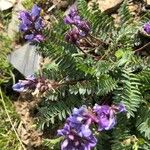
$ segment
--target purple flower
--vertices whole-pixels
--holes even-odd
[[[58,131],[58,135],[64,136],[65,139],[64,140],[62,143],[61,148],[61,150],[91,150],[91,148],[95,146],[97,142],[97,140],[93,134],[91,134],[87,136],[80,136],[77,131],[73,129],[70,125],[66,124],[65,124],[63,129],[59,130]]]
[[[65,24],[67,24],[75,26],[75,28],[74,26],[71,30],[70,29],[67,33],[65,37],[66,41],[71,43],[73,44],[77,44],[81,38],[85,37],[86,36],[87,36],[90,31],[90,26],[88,22],[82,19],[81,18],[78,14],[77,9],[75,7],[71,7],[69,12],[68,15],[65,16],[64,20]]]
[[[25,35],[25,39],[31,42],[38,42],[39,43],[44,40],[44,39],[43,35],[37,34],[38,35],[31,34],[27,34],[29,35]]]
[[[31,25],[32,21],[31,23],[30,14],[30,13],[26,11],[21,11],[19,15],[19,19],[23,22],[22,23],[29,25]]]
[[[149,22],[145,24],[144,25],[144,31],[148,34],[150,34],[150,22]]]
[[[33,41],[34,37],[34,34],[27,34],[29,35],[25,35],[25,39],[29,41]]]
[[[26,85],[23,81],[19,80],[20,81],[12,86],[14,87],[12,87],[14,91],[21,92],[25,92],[26,91],[25,86]]]
[[[34,20],[39,17],[41,12],[41,8],[39,7],[35,4],[34,5],[32,8],[31,13],[32,20]]]
[[[12,86],[14,87],[12,87],[14,91],[20,92],[24,92],[28,90],[29,89],[35,89],[36,87],[37,81],[34,77],[33,75],[31,76],[29,76],[25,79],[27,80],[18,80],[20,81]]]
[[[89,112],[86,106],[83,106],[78,109],[76,108],[73,109],[73,113],[71,114],[67,120],[68,124],[74,129],[77,131],[80,136],[82,136],[89,137],[87,136],[91,135],[92,132],[89,127],[92,122],[93,121],[91,115],[90,117]]]
[[[110,106],[106,105],[102,105],[102,106],[95,104],[94,109],[93,107],[95,114],[96,112],[96,115],[99,121],[98,122],[99,127],[98,130],[100,131],[104,130],[108,130],[112,129],[115,125],[116,123],[116,117],[115,112]]]
[[[33,40],[34,41],[39,42],[39,43],[43,41],[44,39],[43,35],[39,34],[35,35],[35,36]]]
[[[65,16],[64,21],[66,24],[74,24],[76,20],[77,21],[80,21],[80,16],[78,16],[78,13],[76,8],[75,7],[71,7],[67,16]]]
[[[89,109],[85,106],[80,107],[79,109],[75,108],[73,109],[73,113],[71,114],[67,120],[65,126],[64,124],[64,128],[57,131],[59,135],[64,137],[64,141],[63,141],[61,146],[61,150],[90,150],[96,145],[97,141],[97,140],[93,134],[91,128],[90,130],[90,126],[93,122],[97,124],[98,124],[99,128],[97,129],[100,131],[105,130],[109,130],[113,128],[115,126],[116,122],[116,113],[118,112],[122,112],[126,111],[125,106],[121,103],[118,105],[111,105],[113,106],[103,105],[101,106],[97,104],[93,107],[93,111],[92,109]]]
[[[69,30],[65,36],[65,40],[68,42],[72,43],[73,44],[77,44],[80,38],[80,31],[76,28],[72,28],[74,29]]]
[[[41,11],[41,8],[36,5],[34,5],[31,11],[32,12],[25,11],[21,11],[19,17],[19,18],[21,22],[19,26],[21,32],[22,31],[24,34],[25,39],[31,42],[40,42],[44,40],[44,38],[42,34],[42,30],[44,26],[44,24],[43,20],[40,15]]]

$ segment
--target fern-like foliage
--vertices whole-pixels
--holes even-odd
[[[144,135],[144,137],[146,137],[149,141],[150,139],[150,118],[146,117],[150,115],[150,108],[146,106],[144,106],[144,108],[143,106],[141,110],[140,108],[139,115],[138,113],[139,119],[137,121],[137,128],[140,133]]]
[[[150,88],[150,74],[148,56],[144,59],[134,53],[133,49],[134,45],[135,35],[141,25],[141,22],[136,22],[130,12],[126,2],[123,3],[119,9],[120,23],[116,26],[112,17],[100,11],[95,3],[89,10],[86,0],[77,0],[78,10],[81,16],[90,23],[91,29],[88,40],[93,39],[89,42],[96,44],[92,47],[84,46],[81,47],[65,42],[64,37],[69,27],[63,23],[62,15],[59,15],[58,22],[54,22],[52,29],[45,29],[46,40],[38,45],[39,49],[38,50],[43,56],[49,58],[49,63],[43,67],[43,75],[50,80],[58,82],[61,85],[57,88],[47,92],[38,108],[39,123],[42,129],[47,126],[51,127],[53,123],[57,127],[64,122],[66,118],[70,113],[73,108],[86,104],[92,107],[95,103],[106,104],[118,103],[121,102],[125,104],[128,114],[122,117],[124,118],[118,117],[118,123],[116,128],[109,132],[102,133],[99,137],[101,140],[95,150],[103,149],[124,150],[132,149],[137,150],[137,148],[147,150],[149,146],[148,140],[150,136],[149,127],[149,118],[148,120],[150,101],[149,102],[150,94],[149,95]],[[82,47],[88,54],[86,55],[81,52]],[[107,140],[109,141],[109,146],[106,146]],[[106,44],[106,46],[101,46],[101,43]]]
[[[119,96],[121,101],[122,100],[126,106],[126,109],[127,107],[129,117],[133,116],[134,118],[134,112],[136,112],[138,107],[139,107],[141,102],[142,102],[142,98],[139,88],[140,84],[138,80],[135,75],[130,72],[130,70],[126,70],[122,71],[122,76],[120,88],[119,87],[118,90],[120,89],[121,90],[118,93],[116,99],[119,99]],[[120,96],[120,92],[121,91],[122,91],[121,94]]]
[[[58,122],[58,120],[62,121],[70,114],[72,109],[75,107],[79,106],[79,105],[84,102],[82,102],[77,99],[76,98],[76,97],[72,95],[73,96],[65,97],[64,100],[54,101],[56,102],[51,102],[49,98],[53,97],[52,95],[49,97],[47,97],[47,101],[43,101],[43,102],[39,108],[38,110],[39,110],[38,116],[39,115],[40,117],[39,118],[41,123],[40,126],[41,129],[44,129],[45,126],[50,126],[50,124],[54,124],[54,123]]]

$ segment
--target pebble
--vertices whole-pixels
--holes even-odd
[[[90,7],[94,4],[92,3],[97,3],[99,7],[99,9],[103,12],[105,12],[109,14],[116,11],[122,3],[124,1],[122,0],[91,0],[90,2],[89,0],[88,6]]]
[[[16,0],[0,0],[0,11],[2,11],[12,8],[16,2]]]
[[[26,43],[26,44],[16,50],[15,50],[8,55],[8,59],[11,64],[21,73],[25,76],[26,76],[34,74],[34,72],[38,71],[40,67],[40,63],[41,57],[36,51],[36,46],[32,45],[28,43]]]

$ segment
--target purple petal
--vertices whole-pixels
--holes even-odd
[[[57,130],[57,134],[62,136],[67,135],[69,134],[70,130],[70,126],[67,124],[65,124],[63,129]]]
[[[74,17],[78,15],[78,12],[76,7],[75,6],[71,6],[73,7],[70,7],[69,14],[67,14],[71,17]]]
[[[121,114],[121,112],[126,112],[127,111],[125,105],[123,103],[119,103],[118,108],[118,110]]]
[[[38,18],[35,23],[35,28],[36,30],[40,30],[43,29],[44,25],[42,18]]]
[[[22,92],[26,91],[25,86],[24,85],[20,83],[17,83],[12,86],[13,90],[18,92]]]
[[[25,11],[21,11],[19,15],[19,18],[22,22],[24,24],[29,25],[27,26],[31,25],[31,19],[30,21],[31,18],[29,13]]]
[[[38,16],[40,16],[41,10],[40,6],[39,8],[35,3],[31,11],[31,16],[34,21]]]
[[[25,31],[26,31],[30,28],[25,24],[21,23],[19,26],[19,30],[24,32]]]
[[[26,77],[27,80],[34,81],[36,79],[34,75],[30,75]]]
[[[114,117],[109,119],[109,123],[105,128],[105,130],[111,130],[113,127],[114,129],[114,127],[116,124],[116,118]]]
[[[63,141],[61,145],[61,149],[63,149],[67,147],[68,143],[69,143],[67,139]]]
[[[25,35],[25,39],[29,41],[32,41],[34,37],[34,35],[32,34],[28,34],[30,35]]]
[[[82,133],[84,137],[89,137],[92,133],[92,131],[90,130],[88,125],[82,125],[81,130]]]
[[[149,22],[145,24],[144,27],[144,31],[148,34],[150,34],[150,22]]]
[[[96,137],[92,134],[91,134],[88,139],[90,141],[89,146],[92,147],[96,146],[97,141]]]
[[[64,23],[67,24],[73,24],[74,23],[73,19],[72,19],[68,16],[67,15],[64,19]]]
[[[38,42],[42,42],[44,39],[43,35],[39,34],[35,36],[33,40],[34,41]]]

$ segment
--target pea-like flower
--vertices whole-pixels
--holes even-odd
[[[35,4],[32,9],[31,12],[25,11],[21,11],[20,14],[19,19],[21,22],[19,26],[20,32],[21,30],[24,34],[24,38],[29,41],[32,42],[40,42],[44,40],[44,36],[42,34],[42,30],[44,26],[44,24],[43,20],[40,15],[41,13],[41,8],[39,7]]]
[[[90,24],[86,21],[82,19],[81,18],[78,14],[78,12],[76,8],[75,7],[71,7],[69,12],[68,15],[65,16],[64,21],[65,23],[73,26],[73,28],[67,32],[65,38],[67,42],[69,42],[73,44],[77,44],[79,41],[81,39],[86,36],[87,36],[90,31],[91,27],[90,29]]]
[[[53,90],[59,87],[59,86],[58,82],[57,82],[50,80],[46,79],[44,76],[40,77],[36,77],[35,79],[34,75],[33,75],[26,77],[26,79],[24,80],[18,80],[20,81],[12,86],[12,87],[14,91],[21,92],[25,92],[32,91],[32,95],[39,96],[39,95],[42,96],[46,96],[44,95],[48,92],[47,91]]]
[[[67,120],[68,124],[77,131],[80,136],[84,136],[87,137],[92,134],[92,132],[89,127],[93,121],[93,118],[91,117],[89,112],[86,106],[83,106],[78,109],[76,108],[73,109],[73,113],[71,114]]]
[[[116,117],[114,112],[111,108],[111,107],[107,105],[103,105],[101,106],[96,104],[94,107],[94,111],[96,114],[99,121],[98,122],[99,127],[98,130],[100,131],[105,130],[109,130],[113,128],[115,126],[116,122]]]
[[[71,7],[69,11],[68,16],[67,14],[64,18],[64,23],[68,24],[72,25],[70,24],[75,24],[81,21],[81,19],[79,15],[78,16],[78,12],[76,8],[75,7]]]
[[[12,87],[14,91],[20,92],[24,92],[30,89],[31,91],[31,89],[35,89],[37,84],[37,79],[32,75],[27,77],[26,76],[26,80],[18,80],[20,81],[12,86],[14,87]]]
[[[63,129],[58,130],[58,135],[60,135],[64,137],[64,140],[61,145],[61,150],[91,150],[92,147],[96,147],[95,146],[97,142],[97,140],[93,134],[87,135],[89,136],[82,135],[82,136],[78,134],[78,132],[68,124],[67,123],[65,124]]]
[[[103,105],[99,106],[101,105],[95,104],[95,107],[94,105],[93,110],[96,114],[98,121],[98,126],[99,126],[98,130],[100,131],[105,130],[109,130],[113,128],[114,128],[114,127],[116,124],[116,113],[125,112],[126,110],[124,104],[120,103],[118,106],[114,105],[113,106]]]
[[[150,22],[149,22],[145,24],[144,23],[143,29],[144,27],[144,31],[148,34],[150,34]]]
[[[105,130],[109,130],[113,128],[115,126],[116,122],[116,114],[121,112],[125,112],[126,111],[125,107],[123,103],[118,104],[120,105],[111,105],[113,106],[105,105],[101,105],[95,104],[95,105],[92,110],[90,107],[89,109],[85,106],[80,107],[79,109],[75,108],[73,109],[73,113],[68,117],[63,129],[58,130],[58,135],[62,136],[64,137],[64,141],[63,141],[61,146],[61,150],[90,150],[96,145],[97,141],[97,140],[93,134],[91,129],[90,128],[90,124],[91,126],[93,122],[96,125],[98,125],[98,130],[100,131]]]

